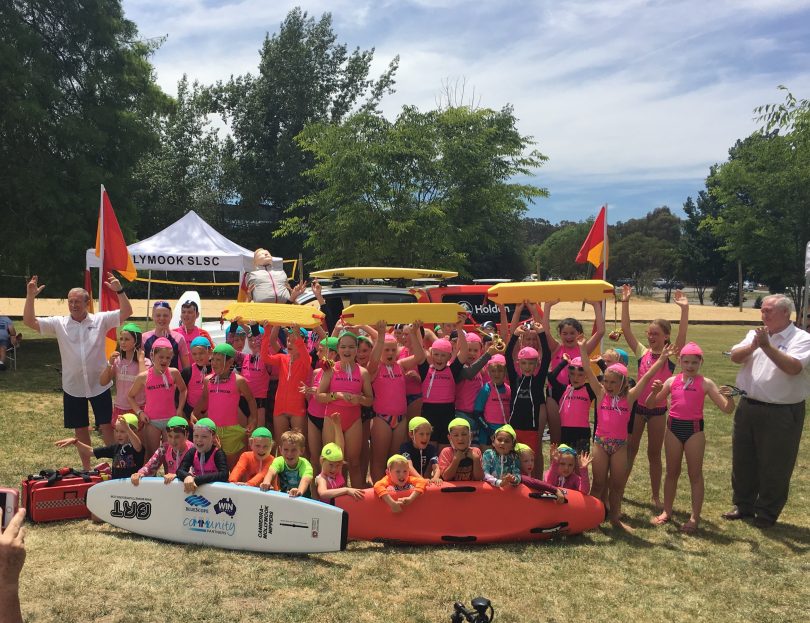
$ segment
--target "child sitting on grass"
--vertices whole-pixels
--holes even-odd
[[[259,486],[264,491],[270,489],[273,478],[278,476],[279,491],[288,493],[290,497],[311,497],[310,484],[313,478],[313,468],[309,461],[302,456],[306,442],[304,435],[297,428],[283,433],[280,439],[280,456],[273,461]]]
[[[271,431],[262,425],[253,431],[249,440],[249,450],[241,454],[238,461],[230,473],[228,481],[234,484],[259,487],[276,457],[271,454],[273,442]]]
[[[189,426],[186,419],[175,415],[167,423],[168,442],[161,446],[138,472],[131,475],[131,481],[133,485],[138,486],[140,479],[145,476],[155,476],[162,465],[164,471],[164,483],[169,484],[176,478],[176,474],[184,455],[195,446],[188,438]]]
[[[184,483],[184,491],[188,494],[193,494],[199,485],[217,482],[228,482],[227,458],[220,446],[220,442],[217,433],[217,427],[213,420],[206,418],[202,418],[195,423],[193,436],[194,448],[185,454],[177,471],[177,478]]]
[[[410,471],[412,475],[427,479],[433,484],[441,484],[441,474],[438,462],[438,454],[436,446],[430,443],[432,432],[432,427],[429,421],[420,415],[411,419],[408,426],[410,440],[401,445],[399,453],[407,458],[411,466]]]
[[[424,479],[410,474],[411,465],[408,459],[398,453],[388,459],[386,475],[374,484],[374,490],[377,496],[383,500],[390,507],[392,512],[399,513],[421,495],[425,490],[427,483]],[[398,491],[411,491],[410,495],[396,499],[392,498],[391,493]]]
[[[551,485],[579,491],[585,495],[590,494],[590,481],[588,473],[588,466],[591,462],[591,457],[587,452],[583,452],[578,456],[577,451],[565,444],[556,446],[552,443],[550,454],[550,466],[544,476],[545,481]]]
[[[439,456],[439,466],[442,479],[448,481],[482,481],[484,476],[481,452],[479,448],[471,447],[471,431],[469,422],[463,418],[454,418],[448,425],[448,439],[451,445],[443,449]]]
[[[320,457],[321,471],[315,480],[315,487],[321,501],[334,504],[334,499],[343,495],[349,495],[356,499],[364,498],[363,490],[346,486],[346,482],[342,472],[342,468],[344,464],[343,455],[344,438],[339,413],[333,413],[324,421],[324,426],[332,426],[335,441],[323,446]]]
[[[144,457],[144,449],[141,441],[137,434],[138,426],[138,417],[132,413],[127,413],[120,416],[113,429],[115,444],[94,448],[80,441],[74,437],[60,440],[54,443],[57,447],[63,448],[71,445],[75,446],[83,462],[89,461],[90,457],[112,459],[111,475],[112,479],[128,478],[143,465]]]

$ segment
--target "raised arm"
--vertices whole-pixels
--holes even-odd
[[[604,316],[602,312],[602,301],[591,301],[590,303],[594,310],[595,317],[594,332],[587,342],[587,347],[590,358],[590,353],[594,351],[603,338],[605,331],[605,327]]]
[[[688,327],[689,305],[688,299],[681,290],[676,290],[674,300],[675,304],[679,306],[681,311],[680,316],[678,331],[675,343],[676,352],[679,352],[682,347],[686,344]]]
[[[369,363],[366,369],[373,378],[378,369],[382,354],[386,329],[386,324],[384,320],[379,320],[376,325],[376,332],[377,336],[374,342],[374,345],[370,354]]]
[[[661,355],[642,377],[638,380],[635,386],[628,391],[627,399],[631,405],[636,401],[638,396],[659,370],[669,361],[669,357],[674,353],[674,346],[670,345],[666,345],[662,351]]]
[[[589,365],[589,355],[587,351],[587,343],[583,334],[577,337],[577,343],[580,349],[580,356],[583,362],[583,367],[586,377],[586,381],[596,396],[596,402],[599,403],[604,396],[605,392],[603,385],[598,380],[593,371],[592,366]]]
[[[719,389],[716,384],[710,379],[704,377],[704,386],[705,392],[718,408],[724,413],[729,414],[733,412],[735,408],[735,404],[732,396],[730,395],[731,389],[725,386]]]
[[[621,304],[622,302],[621,326],[624,337],[633,353],[636,353],[638,348],[639,343],[632,331],[629,312],[629,303],[632,296],[632,289],[629,284],[625,284],[622,287]]]
[[[104,282],[104,286],[112,291],[118,296],[119,312],[119,317],[121,324],[132,315],[132,307],[121,283],[111,272],[108,272]]]
[[[560,301],[558,300],[554,301],[547,301],[544,303],[543,316],[544,314],[543,331],[547,338],[550,350],[554,353],[559,347],[559,343],[556,341],[551,332],[551,310],[554,305]]]
[[[514,334],[520,323],[520,318],[523,310],[529,302],[524,300],[516,305],[515,309],[513,313],[512,319],[510,323],[508,332],[510,336]]]
[[[38,275],[33,275],[27,285],[26,298],[24,307],[23,320],[24,324],[35,331],[40,332],[40,326],[35,313],[35,299],[45,287],[45,285],[38,285]]]

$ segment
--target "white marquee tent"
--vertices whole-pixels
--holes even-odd
[[[228,271],[241,273],[252,270],[253,262],[253,252],[231,241],[215,230],[193,211],[189,211],[186,215],[165,229],[148,238],[127,246],[137,270],[184,271]],[[86,253],[86,268],[100,268],[100,260],[95,254],[95,249],[88,249]]]

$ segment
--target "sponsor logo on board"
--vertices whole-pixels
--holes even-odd
[[[113,507],[110,512],[110,516],[116,518],[121,518],[143,520],[148,519],[151,515],[151,502],[121,500],[117,499],[113,503]]]
[[[229,520],[216,520],[191,517],[187,517],[183,519],[183,526],[190,531],[214,534],[225,536],[234,536],[236,528],[236,523]]]
[[[211,505],[211,502],[206,498],[202,496],[196,495],[186,496],[185,501],[187,505],[195,507],[207,507]]]
[[[264,539],[268,539],[268,536],[272,536],[274,515],[273,511],[266,505],[260,505],[258,513],[258,530],[257,537]]]
[[[312,521],[311,530],[311,534],[312,538],[318,538],[319,534],[319,519],[317,518],[313,518]]]
[[[224,513],[233,518],[236,513],[236,506],[231,498],[222,498],[214,505],[214,509],[216,514]]]

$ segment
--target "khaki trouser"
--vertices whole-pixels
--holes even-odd
[[[796,461],[805,417],[805,402],[790,404],[775,404],[763,403],[742,398],[735,412],[732,437],[732,478],[733,502],[741,513],[758,516],[774,521],[778,518],[788,499],[789,484]]]

